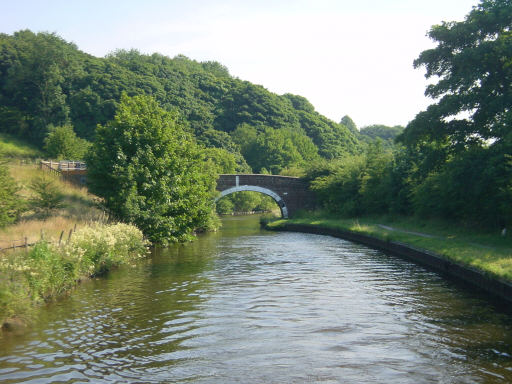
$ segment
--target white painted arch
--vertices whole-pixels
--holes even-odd
[[[215,199],[215,203],[221,198],[227,195],[237,192],[246,191],[250,191],[259,192],[267,195],[273,198],[281,209],[282,217],[284,218],[288,218],[288,210],[284,201],[280,196],[271,190],[266,188],[256,186],[246,185],[240,186],[238,185],[227,189],[221,192],[219,196]]]

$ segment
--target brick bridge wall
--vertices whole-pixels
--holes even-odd
[[[221,197],[234,192],[241,191],[255,191],[267,194],[274,198],[280,207],[283,217],[291,217],[298,209],[313,208],[315,204],[315,198],[313,193],[309,190],[307,182],[302,179],[294,177],[253,174],[242,174],[238,175],[232,174],[219,175],[217,182],[217,191],[221,192]]]

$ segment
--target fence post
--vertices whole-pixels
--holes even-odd
[[[59,244],[59,248],[61,246],[62,238],[63,238],[64,230],[62,230],[60,236],[58,246]]]
[[[70,229],[68,238],[67,242],[68,244],[70,240],[72,235],[73,231],[74,230]]]

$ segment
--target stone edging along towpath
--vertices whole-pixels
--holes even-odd
[[[299,232],[331,236],[363,244],[427,266],[447,275],[475,286],[509,303],[512,303],[512,283],[489,276],[482,272],[467,266],[462,265],[446,259],[439,255],[429,251],[415,248],[403,243],[383,240],[366,235],[338,229],[321,227],[312,225],[284,223],[279,227],[267,227],[268,230]]]

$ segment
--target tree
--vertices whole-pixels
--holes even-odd
[[[46,33],[39,33],[35,34],[28,30],[16,32],[11,40],[1,39],[0,59],[1,65],[6,67],[4,71],[0,71],[3,78],[0,83],[3,87],[2,102],[11,107],[17,108],[27,114],[31,115],[30,123],[31,128],[27,133],[29,138],[40,143],[46,133],[49,124],[59,124],[66,123],[69,118],[69,107],[66,102],[66,79],[72,76],[76,76],[78,70],[74,56],[77,47],[67,42],[54,34]]]
[[[510,130],[512,119],[512,2],[508,0],[483,0],[466,17],[463,22],[446,22],[432,27],[428,34],[438,45],[434,48],[423,51],[414,63],[415,67],[423,66],[426,70],[426,78],[438,80],[427,87],[425,94],[437,101],[425,110],[418,114],[400,137],[405,144],[448,140],[448,150],[462,151],[469,145],[489,140],[496,141],[503,140]]]
[[[275,129],[263,125],[256,127],[245,124],[241,124],[236,130],[232,132],[233,141],[241,146],[241,152],[251,167],[257,172],[261,172],[264,168],[269,170],[274,174],[278,174],[283,169],[298,165],[303,165],[307,162],[315,160],[319,157],[317,149],[311,139],[300,131],[296,131],[289,129]]]
[[[48,134],[44,141],[44,148],[49,156],[54,159],[59,159],[82,160],[90,146],[90,142],[86,140],[77,137],[71,125],[67,124],[62,126],[55,127],[51,126]]]
[[[359,131],[354,121],[347,115],[344,115],[339,123],[347,127],[352,133],[357,135]]]
[[[404,128],[403,126],[387,126],[380,124],[376,124],[361,128],[360,133],[362,136],[366,136],[373,140],[379,138],[383,140],[392,141],[401,133],[403,132]]]
[[[391,177],[410,192],[408,202],[402,199],[401,207],[411,206],[418,215],[441,217],[467,223],[501,228],[510,223],[510,213],[512,169],[510,158],[512,151],[512,58],[512,0],[483,0],[460,22],[444,22],[431,28],[428,35],[437,43],[436,47],[422,52],[414,63],[415,67],[425,67],[427,78],[437,80],[426,88],[425,94],[436,101],[416,116],[396,139],[407,146],[395,160],[395,168],[391,173]],[[395,178],[400,174],[405,178],[400,181]]]
[[[0,228],[15,221],[19,216],[23,210],[24,202],[18,195],[19,188],[14,179],[9,175],[9,171],[5,163],[0,162]]]
[[[168,112],[159,107],[155,99],[148,96],[129,97],[124,93],[114,119],[103,126],[98,126],[94,143],[87,159],[88,167],[88,181],[91,192],[103,197],[107,208],[120,218],[135,224],[148,236],[151,241],[164,244],[189,239],[194,230],[207,226],[213,213],[213,196],[215,188],[216,176],[209,162],[205,161],[204,151],[196,143],[192,136],[183,129],[176,113]]]
[[[64,206],[64,196],[60,191],[54,180],[46,175],[44,175],[33,179],[30,184],[30,189],[34,192],[34,196],[31,197],[29,201],[32,208],[38,212],[42,212],[45,218],[49,216],[51,212]]]

